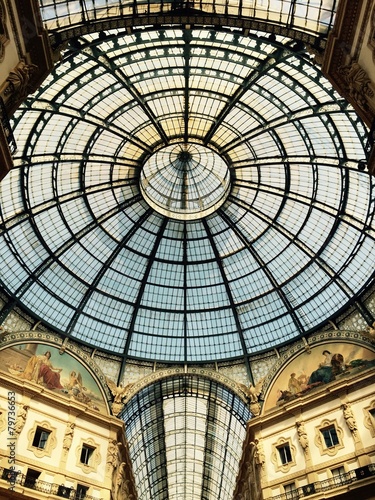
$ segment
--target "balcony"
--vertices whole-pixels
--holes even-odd
[[[9,485],[8,489],[20,486],[49,495],[53,495],[59,498],[63,498],[73,500],[102,500],[87,494],[83,491],[74,488],[74,487],[45,482],[38,479],[35,479],[19,472],[2,467],[0,467],[0,475],[1,479],[7,481]],[[71,479],[70,483],[73,483]]]
[[[355,469],[344,474],[322,481],[316,482],[297,488],[290,492],[270,497],[266,500],[291,500],[295,500],[300,499],[314,495],[319,494],[318,498],[322,498],[321,494],[340,487],[343,486],[355,483],[361,480],[375,475],[375,464],[370,464],[370,465]]]

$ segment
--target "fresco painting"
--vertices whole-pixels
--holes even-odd
[[[105,413],[107,413],[105,401],[97,383],[87,369],[76,359],[67,353],[61,355],[58,349],[45,344],[29,343],[6,348],[0,351],[0,370],[7,372],[20,379],[26,381],[40,385],[49,390],[60,394],[75,401],[83,403],[95,410]]]
[[[266,410],[297,398],[302,397],[319,387],[338,379],[375,366],[375,353],[372,351],[362,346],[350,343],[332,343],[311,348],[311,353],[304,352],[284,367],[282,371],[273,383],[266,397],[264,405],[264,410]]]

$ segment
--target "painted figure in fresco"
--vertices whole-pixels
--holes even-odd
[[[343,356],[339,353],[331,355],[332,354],[327,350],[322,352],[325,357],[324,361],[319,365],[318,369],[312,372],[308,382],[308,386],[313,387],[317,385],[324,384],[331,382],[336,376],[345,371],[345,367],[344,360]]]
[[[347,345],[343,342],[341,351],[345,353],[345,358],[341,352],[334,352],[330,345],[330,350],[326,349],[319,352],[323,357],[315,370],[309,370],[306,374],[306,369],[311,366],[309,363],[297,365],[295,363],[289,373],[289,379],[285,382],[285,371],[283,375],[282,387],[275,386],[275,403],[278,405],[286,403],[292,400],[303,396],[315,388],[334,381],[335,379],[370,368],[375,367],[375,357],[372,351],[364,352],[358,347],[351,346],[350,351]],[[348,419],[348,423],[353,427],[352,421]]]
[[[292,373],[289,380],[288,385],[288,390],[289,390],[291,394],[297,394],[301,392],[302,390],[302,386],[300,382],[296,377],[296,373]]]
[[[48,389],[63,389],[60,380],[60,375],[62,368],[54,368],[50,360],[52,352],[48,351],[45,354],[32,356],[29,360],[24,371],[20,376],[21,378],[39,383],[43,383]]]
[[[75,389],[80,391],[84,389],[83,384],[82,377],[80,373],[73,370],[72,372],[71,370],[69,377],[69,381],[66,387],[67,389],[71,390]]]
[[[332,355],[329,350],[324,350],[322,354],[323,354],[324,358],[323,362],[321,362],[319,366],[329,366],[331,365]]]

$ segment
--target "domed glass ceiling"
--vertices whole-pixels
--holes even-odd
[[[279,345],[317,329],[359,297],[374,277],[374,203],[373,180],[356,166],[364,156],[365,129],[360,120],[323,77],[302,45],[284,36],[269,36],[264,32],[192,27],[167,26],[157,29],[119,30],[81,35],[68,44],[53,74],[16,114],[13,125],[18,147],[14,168],[1,184],[1,254],[7,255],[0,272],[3,286],[12,299],[2,318],[16,305],[25,308],[54,330],[95,347],[126,357],[179,362],[201,362],[243,357]]]
[[[203,218],[216,210],[225,200],[230,188],[229,169],[221,157],[212,151],[200,145],[188,144],[179,144],[169,146],[156,153],[146,162],[141,171],[140,188],[147,202],[160,213],[172,218],[187,220]]]

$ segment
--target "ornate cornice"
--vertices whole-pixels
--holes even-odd
[[[187,376],[193,376],[205,378],[216,381],[226,387],[237,395],[244,403],[249,404],[239,384],[233,380],[217,371],[196,367],[175,367],[156,371],[151,374],[144,377],[138,381],[132,384],[123,401],[125,404],[138,392],[149,385],[159,380],[170,377]]]

